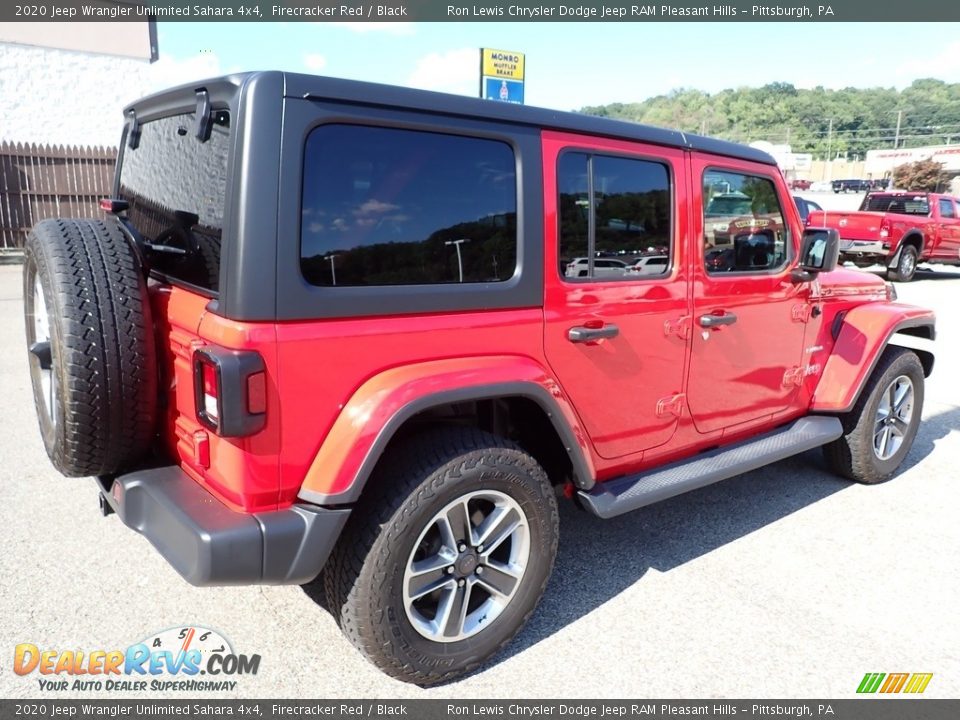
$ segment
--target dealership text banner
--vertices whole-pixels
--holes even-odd
[[[123,22],[153,20],[168,22],[185,21],[289,22],[293,21],[410,22],[414,21],[497,22],[766,22],[960,22],[960,3],[937,0],[912,0],[908,3],[885,3],[874,0],[835,0],[831,2],[755,3],[733,2],[679,2],[648,4],[586,0],[578,2],[444,2],[440,0],[403,0],[381,4],[361,2],[332,2],[328,0],[275,0],[271,2],[216,0],[205,2],[170,0],[152,3],[119,1],[48,0],[34,3],[5,2],[0,5],[0,22]]]

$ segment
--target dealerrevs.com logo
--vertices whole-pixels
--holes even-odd
[[[856,690],[857,694],[869,694],[876,693],[893,694],[902,692],[908,694],[922,694],[933,677],[933,673],[871,673],[867,672]]]
[[[43,649],[32,643],[20,643],[15,648],[13,669],[18,675],[29,676],[36,673],[40,691],[46,692],[69,691],[233,691],[239,682],[234,677],[257,674],[261,658],[259,654],[247,655],[235,653],[229,640],[215,630],[198,626],[187,626],[164,630],[126,648],[109,650]]]

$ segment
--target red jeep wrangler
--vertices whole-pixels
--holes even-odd
[[[889,478],[905,459],[917,432],[932,354],[895,345],[902,334],[934,339],[932,312],[892,302],[892,288],[868,274],[837,269],[837,233],[802,228],[785,182],[771,157],[751,148],[668,130],[506,104],[333,79],[272,72],[229,76],[155,94],[128,107],[113,197],[104,201],[105,219],[44,221],[28,240],[24,273],[26,329],[34,394],[43,439],[53,464],[66,476],[97,476],[103,508],[146,537],[186,580],[197,585],[306,583],[322,573],[329,604],[350,640],[378,667],[397,678],[429,685],[469,671],[509,641],[532,613],[550,577],[558,540],[558,497],[605,519],[823,445],[830,467],[847,478],[871,484]],[[704,222],[708,186],[742,195],[757,222],[727,233],[728,261],[708,265],[714,233]],[[669,258],[658,273],[597,273],[596,258],[615,257],[628,266],[653,246]],[[584,276],[568,277],[564,270],[575,258],[586,258]]]

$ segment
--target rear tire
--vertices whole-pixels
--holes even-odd
[[[853,409],[841,417],[845,434],[841,438],[824,446],[824,456],[832,471],[839,475],[864,484],[875,484],[888,479],[894,474],[910,451],[920,424],[924,395],[924,377],[923,368],[916,354],[905,348],[887,346]]]
[[[915,247],[911,245],[905,245],[901,250],[895,268],[888,269],[888,275],[891,280],[902,282],[909,282],[914,278],[918,261],[918,253]]]
[[[471,671],[509,642],[529,618],[543,594],[554,563],[558,540],[558,514],[554,491],[543,469],[527,454],[507,440],[471,428],[450,428],[423,433],[393,447],[378,466],[323,572],[327,602],[345,635],[375,666],[396,679],[428,686]]]
[[[26,239],[24,267],[24,307],[31,379],[43,443],[52,463],[62,474],[75,477],[113,474],[131,466],[151,448],[157,414],[157,360],[147,288],[135,251],[114,222],[57,219],[40,222]]]

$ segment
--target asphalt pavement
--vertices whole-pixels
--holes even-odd
[[[934,307],[939,313],[936,369],[928,384],[923,425],[900,475],[875,488],[855,485],[831,477],[815,451],[607,522],[563,506],[559,558],[547,594],[528,626],[505,652],[465,679],[427,690],[393,681],[375,670],[344,639],[322,604],[319,587],[194,588],[183,581],[145,541],[113,517],[101,518],[93,480],[63,478],[54,471],[42,448],[31,398],[24,342],[19,266],[0,266],[0,384],[3,410],[0,437],[0,503],[3,532],[0,574],[0,698],[42,697],[36,673],[22,678],[11,670],[15,645],[30,642],[44,649],[93,651],[123,648],[166,628],[191,625],[213,628],[229,638],[237,652],[262,656],[258,674],[239,678],[236,690],[223,696],[317,698],[511,698],[710,697],[851,698],[866,672],[933,672],[926,697],[960,698],[960,388],[955,371],[960,365],[960,271],[920,272],[916,282],[899,285],[901,300]],[[137,692],[53,693],[47,697],[137,697]],[[856,203],[853,196],[835,196],[829,204]]]

